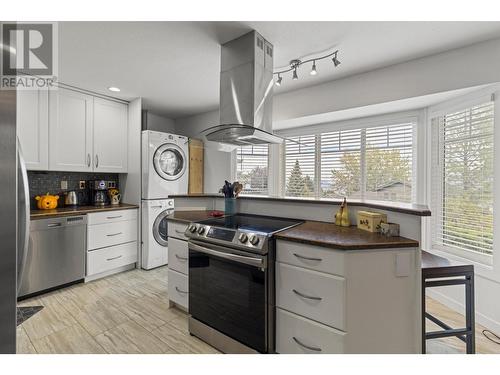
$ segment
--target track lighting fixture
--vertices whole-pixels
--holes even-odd
[[[313,62],[312,68],[310,74],[311,75],[317,75],[316,64],[314,59]]]
[[[276,83],[277,86],[281,86],[282,78],[280,74],[278,74],[278,77],[275,83]]]
[[[277,79],[274,83],[278,86],[280,86],[282,82],[282,74],[289,72],[292,72],[292,80],[298,80],[298,75],[297,70],[302,64],[312,62],[312,67],[309,75],[316,75],[318,74],[316,65],[316,61],[322,60],[330,57],[335,67],[337,67],[342,63],[338,59],[338,50],[335,51],[326,55],[309,59],[303,61],[298,59],[291,60],[288,68],[283,69],[275,72],[272,74],[277,75]]]

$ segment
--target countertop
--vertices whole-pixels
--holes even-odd
[[[44,218],[55,217],[71,216],[76,215],[83,215],[88,213],[92,213],[110,211],[120,210],[127,209],[135,209],[140,206],[137,205],[122,203],[118,205],[110,205],[101,207],[93,206],[64,207],[54,209],[50,210],[31,210],[30,217],[31,220],[44,219]]]
[[[166,217],[168,220],[185,223],[189,223],[195,221],[200,221],[208,219],[213,218],[210,214],[215,211],[197,210],[195,211],[175,211],[171,214]]]
[[[431,216],[431,212],[427,206],[423,205],[408,203],[403,203],[384,201],[353,199],[349,199],[347,202],[348,206],[359,206],[409,214],[419,216]],[[326,199],[288,198],[262,196],[241,195],[236,199],[251,200],[259,200],[274,201],[301,204],[317,204],[338,205],[342,204],[342,200]],[[169,198],[224,198],[223,194],[212,194],[206,193],[204,194],[185,194],[169,195]]]
[[[308,221],[290,229],[280,232],[275,235],[276,239],[296,242],[335,249],[346,250],[388,248],[419,247],[418,241],[413,240],[402,237],[387,237],[378,233],[372,233],[359,229],[355,226],[345,227],[341,227],[331,223],[315,221]]]

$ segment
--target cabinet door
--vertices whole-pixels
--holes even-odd
[[[123,173],[127,172],[128,142],[128,105],[112,101],[99,98],[94,98],[93,130],[94,160],[94,171]]]
[[[49,166],[48,159],[49,148],[48,143],[48,89],[41,89],[39,90],[17,90],[17,132],[26,164],[27,170],[48,170]]]
[[[70,171],[92,171],[92,117],[93,97],[76,91],[60,88],[49,92],[49,165],[51,170]]]

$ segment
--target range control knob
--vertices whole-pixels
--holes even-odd
[[[198,234],[202,235],[205,231],[205,227],[201,226],[198,228]]]
[[[193,233],[196,232],[196,225],[192,224],[188,227],[189,232]]]
[[[248,237],[245,233],[241,233],[239,236],[239,240],[242,244],[243,243],[247,242],[248,238]]]
[[[259,242],[259,238],[255,235],[251,235],[249,238],[249,242],[253,245],[256,246]]]

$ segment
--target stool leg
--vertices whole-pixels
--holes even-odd
[[[424,275],[422,275],[421,288],[421,316],[422,316],[421,320],[422,328],[421,326],[422,336],[422,354],[426,354],[426,316],[425,318],[426,306],[425,279]]]
[[[472,332],[466,336],[466,350],[467,354],[475,354],[475,319],[474,314],[475,310],[474,305],[474,275],[475,274],[471,273],[466,276],[467,281],[465,287],[466,296],[465,300],[466,304],[466,328]]]

